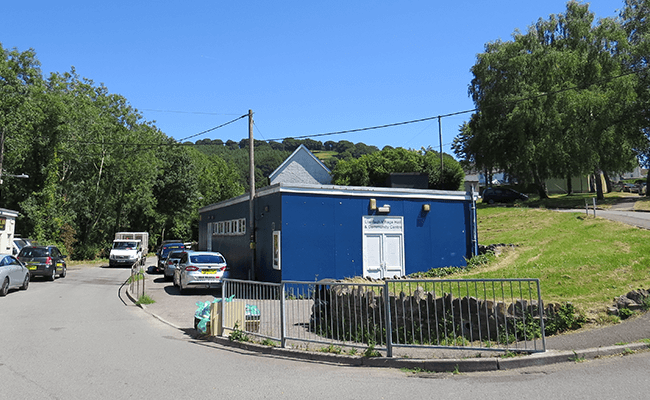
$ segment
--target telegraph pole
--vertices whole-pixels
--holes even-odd
[[[441,120],[441,116],[438,116],[439,131],[440,149],[440,165],[441,163],[440,172],[440,182],[442,186],[443,180],[443,150],[442,135]]]
[[[4,139],[5,127],[2,127],[2,130],[0,134],[0,185],[3,183],[2,178],[3,157],[4,155]]]
[[[254,210],[255,186],[255,175],[254,152],[253,121],[253,112],[249,109],[248,115],[249,129],[249,165],[250,183],[249,214],[250,241],[251,257],[251,268],[249,274],[249,280],[255,280],[255,266],[256,242],[255,233]]]

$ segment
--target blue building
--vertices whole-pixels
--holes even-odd
[[[254,221],[250,221],[250,200],[247,194],[199,209],[199,250],[220,251],[227,258],[232,277],[265,281],[339,279],[358,276],[378,278],[400,276],[439,267],[464,266],[467,259],[477,253],[475,197],[465,192],[412,189],[293,184],[280,183],[258,190],[252,206]]]

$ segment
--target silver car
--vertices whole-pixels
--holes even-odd
[[[25,291],[28,288],[30,280],[30,273],[23,263],[15,257],[11,255],[0,255],[0,296],[4,296],[8,293],[9,289],[18,288]]]
[[[222,278],[226,277],[227,271],[227,264],[225,258],[218,252],[196,251],[188,251],[183,253],[177,267],[174,271],[174,275],[173,279],[174,285],[178,287],[181,294],[185,293],[186,289],[190,287],[199,288],[220,288],[222,283]]]
[[[174,251],[170,252],[165,260],[163,269],[164,279],[168,281],[172,280],[174,275],[174,271],[180,260],[185,251]]]

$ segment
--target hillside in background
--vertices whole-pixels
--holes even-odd
[[[294,151],[302,144],[315,155],[332,171],[340,160],[351,159],[356,159],[364,155],[380,151],[376,146],[367,145],[361,142],[355,144],[349,141],[343,140],[338,142],[330,141],[323,142],[310,139],[302,140],[289,138],[279,142],[254,141],[255,151],[255,175],[256,189],[269,185],[269,175]],[[203,139],[193,143],[199,151],[209,156],[217,156],[236,168],[239,173],[239,183],[248,190],[249,184],[249,139],[243,139],[238,142],[231,140],[225,142],[219,139]]]

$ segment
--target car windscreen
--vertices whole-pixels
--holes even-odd
[[[180,259],[183,253],[184,252],[171,252],[168,257],[168,258],[173,259]]]
[[[43,248],[24,248],[19,252],[19,257],[26,257],[30,258],[41,257],[47,257],[48,253],[47,249]]]
[[[190,258],[191,263],[202,264],[220,264],[225,263],[225,262],[224,258],[218,255],[214,255],[204,254],[202,255],[191,255]]]
[[[170,245],[164,245],[161,252],[164,255],[166,255],[171,251],[175,250],[184,249],[184,245],[182,244],[174,244]]]
[[[137,243],[135,242],[115,242],[114,245],[114,249],[129,250],[137,248]]]

